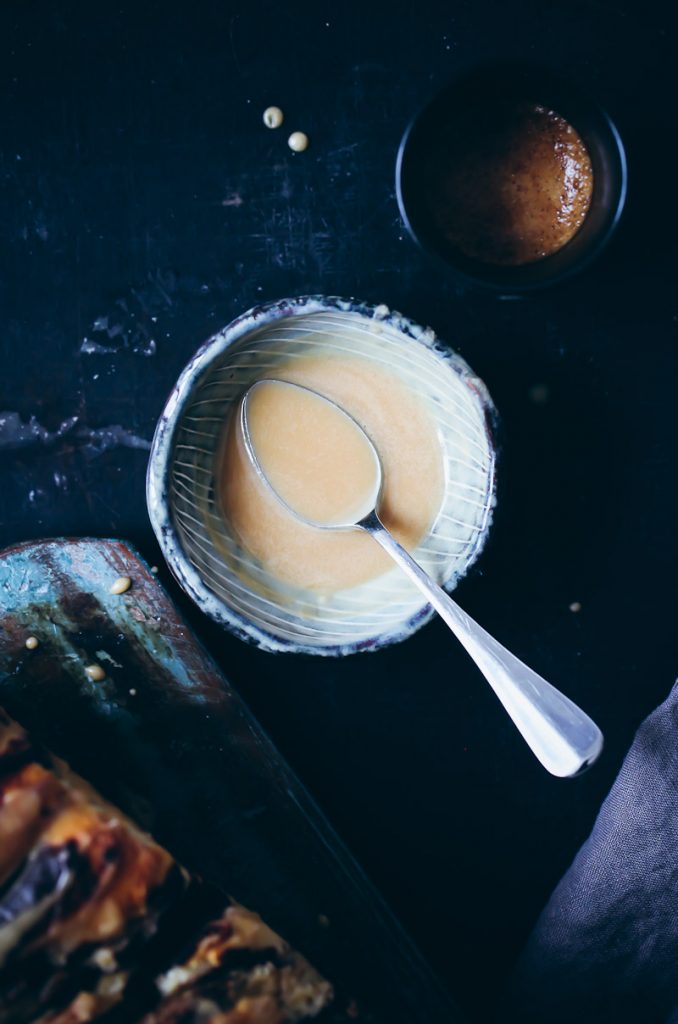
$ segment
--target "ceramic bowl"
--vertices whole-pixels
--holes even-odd
[[[414,555],[444,587],[453,588],[479,554],[488,533],[495,494],[495,450],[492,438],[493,406],[485,387],[458,355],[438,343],[433,333],[387,308],[337,298],[303,297],[279,301],[250,310],[208,340],[183,370],[156,428],[148,469],[147,500],[152,525],[169,566],[182,587],[206,613],[233,632],[267,650],[336,655],[377,648],[404,639],[428,620],[432,612],[416,589],[396,567],[373,580],[328,596],[280,584],[240,546],[221,513],[216,499],[215,466],[224,423],[248,387],[260,377],[273,376],[279,363],[310,352],[312,345],[384,363],[424,400],[436,425],[444,459],[445,493],[440,513]]]
[[[401,216],[414,241],[442,267],[470,283],[509,292],[520,292],[555,284],[584,269],[602,252],[618,225],[625,203],[627,187],[627,168],[624,147],[615,125],[605,110],[573,84],[537,65],[515,62],[503,62],[466,71],[437,94],[415,117],[406,129],[400,144],[396,167],[396,189]],[[455,110],[491,108],[499,99],[534,102],[549,107],[566,119],[579,133],[589,153],[593,172],[593,190],[590,207],[583,224],[570,241],[557,252],[536,261],[518,266],[498,266],[467,258],[445,238],[429,204],[430,169],[443,158],[447,126],[454,123]]]

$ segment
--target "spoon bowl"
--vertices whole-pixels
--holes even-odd
[[[290,514],[305,524],[318,529],[346,529],[355,527],[379,505],[382,492],[383,472],[379,455],[369,436],[352,416],[331,400],[307,387],[286,381],[263,377],[249,388],[241,402],[239,424],[248,457],[258,476]],[[293,402],[304,401],[321,417],[329,415],[351,448],[352,465],[345,467],[353,477],[356,473],[356,460],[362,464],[362,485],[347,503],[342,502],[347,479],[338,479],[331,465],[325,466],[336,454],[336,450],[317,451],[311,467],[298,460],[296,465],[289,466],[290,457],[304,455],[300,450],[290,452],[289,440],[276,433],[273,438],[264,435],[261,439],[264,445],[278,449],[273,455],[286,459],[286,471],[277,483],[266,463],[262,464],[260,446],[252,428],[252,420],[256,415],[257,400],[277,391],[276,398],[284,400],[289,396]],[[290,493],[290,482],[296,479],[309,477],[318,470],[320,463],[320,469],[328,469],[335,485],[339,485],[333,502],[326,506],[326,516],[317,516],[318,509],[303,509]],[[287,440],[287,450],[284,454],[280,450]],[[284,415],[284,406],[278,411]],[[315,434],[316,445],[319,437]]]
[[[603,737],[597,726],[577,705],[512,654],[470,617],[439,587],[384,525],[378,513],[384,475],[377,450],[361,426],[336,403],[304,386],[273,379],[262,379],[245,393],[240,409],[239,425],[245,449],[257,476],[291,515],[313,528],[339,530],[358,528],[370,534],[426,597],[480,669],[536,757],[549,772],[562,778],[579,774],[595,761],[602,749]],[[315,491],[321,488],[317,478],[321,475],[333,484],[334,493],[321,516],[316,515]],[[272,401],[273,420],[260,415],[260,403],[267,394]],[[361,462],[364,468],[355,494],[350,494],[353,484],[351,468]],[[350,492],[346,509],[353,509],[353,515],[334,509],[332,501],[341,502],[345,489]],[[317,420],[309,430],[304,415],[309,407]],[[346,455],[342,472],[330,460]]]

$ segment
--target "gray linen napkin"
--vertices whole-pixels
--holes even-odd
[[[517,967],[509,996],[497,1020],[544,1024],[600,1024],[630,1022],[637,1024],[678,1024],[678,683],[665,702],[643,722],[589,837],[551,897],[532,934]]]

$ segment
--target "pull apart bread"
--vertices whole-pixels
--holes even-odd
[[[161,847],[66,766],[35,743],[21,727],[0,711],[0,1024],[79,1024],[100,1019],[117,1024],[282,1024],[315,1018],[345,1020],[331,1009],[332,987],[255,914],[237,905],[210,904],[204,889]]]

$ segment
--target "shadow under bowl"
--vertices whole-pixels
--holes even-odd
[[[376,578],[329,595],[281,583],[243,547],[222,512],[219,499],[218,462],[224,424],[255,380],[277,375],[297,357],[321,352],[376,361],[408,385],[428,408],[440,442],[445,484],[440,513],[414,552],[418,560],[437,581],[451,589],[482,550],[489,528],[495,493],[495,451],[492,436],[494,408],[485,387],[457,354],[440,346],[431,332],[383,306],[372,306],[348,300],[316,296],[287,299],[252,309],[211,338],[196,354],[181,375],[160,418],[153,441],[147,477],[147,502],[151,522],[165,557],[178,582],[203,611],[237,635],[267,650],[337,655],[373,649],[404,639],[429,619],[432,613],[421,594],[397,568]]]
[[[621,217],[627,191],[627,170],[624,148],[616,127],[603,109],[573,86],[546,69],[531,65],[505,62],[475,69],[460,76],[435,96],[415,117],[406,130],[400,143],[396,167],[396,190],[401,216],[414,241],[440,264],[468,282],[500,290],[521,292],[554,284],[587,267],[604,249]],[[541,105],[558,113],[579,133],[591,160],[593,179],[591,203],[583,223],[574,236],[559,250],[533,262],[511,266],[497,265],[470,258],[448,241],[435,214],[430,194],[431,168],[439,166],[444,157],[445,140],[461,111],[468,118],[468,110],[486,111],[511,101]]]

